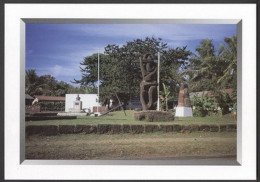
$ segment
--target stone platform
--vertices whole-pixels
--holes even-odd
[[[147,110],[143,111],[136,111],[134,114],[135,119],[140,120],[140,121],[143,120],[151,122],[169,121],[173,121],[174,120],[174,116],[173,113],[164,111]]]
[[[77,113],[69,112],[67,113],[59,113],[56,115],[61,116],[87,116],[87,113],[83,112],[85,113]]]

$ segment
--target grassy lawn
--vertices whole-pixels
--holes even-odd
[[[127,116],[124,115],[123,111],[116,111],[108,115],[103,116],[99,117],[83,116],[78,116],[77,119],[67,120],[52,120],[38,121],[26,122],[26,125],[61,125],[66,124],[64,125],[85,124],[89,125],[94,124],[92,125],[101,124],[233,124],[237,122],[231,117],[229,116],[217,116],[197,117],[177,118],[176,120],[168,122],[153,122],[141,121],[135,120],[133,115],[135,111],[131,110],[127,110],[126,112]]]
[[[177,133],[165,133],[155,132],[157,133],[141,134],[136,135],[134,134],[126,134],[102,135],[92,134],[88,135],[82,134],[72,135],[44,136],[29,136],[26,140],[26,159],[80,159],[84,160],[95,159],[138,159],[168,157],[206,156],[220,156],[231,155],[236,156],[236,133],[232,132],[224,132],[220,133],[210,132],[196,132],[187,134]]]

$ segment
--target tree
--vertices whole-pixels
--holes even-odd
[[[37,75],[35,70],[31,69],[33,70],[26,70],[25,83],[25,93],[31,95],[31,96],[38,95],[42,95],[61,96],[65,96],[65,94],[74,93],[83,94],[88,92],[89,93],[96,93],[95,89],[91,87],[75,87],[63,81],[57,81],[53,76],[49,75],[45,75],[39,76]]]
[[[186,70],[189,63],[188,61],[189,57],[192,53],[190,51],[186,50],[186,46],[182,47],[183,48],[178,47],[174,49],[169,49],[165,51],[164,50],[161,57],[160,74],[160,82],[165,84],[171,93],[173,97],[173,98],[177,99],[180,85],[186,81],[186,79],[182,76],[184,75],[180,75],[180,70]],[[163,86],[161,83],[160,87],[162,90]]]
[[[106,46],[104,54],[100,54],[100,96],[103,101],[114,97],[116,92],[121,100],[125,105],[130,101],[132,97],[139,97],[139,93],[141,78],[141,72],[139,63],[139,58],[145,53],[149,52],[156,56],[158,52],[160,52],[161,58],[161,80],[172,88],[175,88],[176,82],[180,82],[178,76],[178,71],[179,67],[184,66],[185,61],[191,53],[185,49],[187,47],[172,49],[168,49],[166,44],[159,38],[157,39],[153,37],[151,38],[148,37],[144,39],[138,39],[128,42],[124,45],[120,46],[114,44]],[[81,65],[82,79],[74,81],[82,86],[88,85],[97,86],[97,54],[94,54],[85,58]]]
[[[181,75],[185,75],[189,78],[188,80],[189,86],[191,91],[214,90],[215,90],[216,86],[216,82],[218,77],[221,73],[221,71],[218,67],[218,64],[217,59],[215,54],[215,50],[213,45],[212,40],[205,39],[200,42],[200,44],[196,49],[196,53],[198,54],[193,54],[191,58],[189,59],[190,63],[187,70],[183,71]]]
[[[238,37],[234,36],[231,38],[224,38],[225,44],[221,44],[221,45],[218,52],[219,52],[219,61],[223,63],[224,67],[224,71],[223,75],[218,78],[217,83],[222,85],[222,87],[227,88],[233,88],[235,91],[237,87],[237,38]]]
[[[37,72],[33,69],[29,70],[26,70],[25,81],[25,93],[31,95],[31,96],[36,95],[41,95],[43,93],[43,89],[45,86],[45,84],[40,82],[39,77],[36,73]]]

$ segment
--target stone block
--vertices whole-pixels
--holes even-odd
[[[59,134],[58,133],[58,126],[54,125],[42,125],[42,131],[43,135],[50,136]]]
[[[227,125],[220,125],[219,127],[219,131],[222,132],[226,132],[227,130]]]
[[[172,132],[173,130],[173,126],[171,125],[160,125],[162,131],[165,132]]]
[[[206,132],[210,131],[210,126],[208,125],[200,125],[200,131],[202,131]]]
[[[102,134],[106,133],[111,132],[111,125],[101,124],[100,123],[97,127],[97,133]]]
[[[184,133],[191,133],[191,126],[189,125],[182,125],[181,128],[181,132]]]
[[[227,127],[227,131],[236,132],[237,130],[237,125],[235,124],[228,124]]]
[[[85,132],[85,127],[86,129],[87,125],[76,125],[75,128],[74,133],[81,133]]]
[[[180,125],[173,125],[173,132],[180,132],[182,130],[182,126]]]
[[[29,135],[42,134],[42,126],[38,125],[40,126],[36,125],[28,125],[30,126],[26,126],[26,134]]]
[[[122,133],[121,125],[111,125],[111,132],[114,134]]]
[[[75,129],[75,125],[59,125],[59,133],[62,134],[73,134]]]
[[[130,131],[130,125],[122,125],[122,132],[125,133],[129,133]]]
[[[199,131],[200,130],[200,126],[196,124],[191,124],[190,127],[191,127],[191,131],[194,132]]]
[[[213,132],[218,132],[219,130],[219,126],[217,125],[210,125],[210,131]]]
[[[88,125],[84,128],[84,132],[87,134],[91,134],[94,133],[92,134],[97,133],[97,126],[95,125]]]
[[[145,132],[148,133],[155,132],[159,131],[159,126],[157,125],[145,125]]]
[[[131,125],[131,129],[132,133],[137,134],[145,132],[144,131],[144,126],[142,125]]]

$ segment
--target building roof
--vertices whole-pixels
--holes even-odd
[[[33,97],[27,94],[25,94],[25,99],[31,100],[35,99]]]
[[[199,92],[192,92],[189,94],[190,98],[192,98],[196,95],[198,97],[206,96],[209,97],[214,97],[215,96],[213,91],[203,91]],[[220,90],[220,92],[227,93],[227,94],[231,94],[233,91],[233,89],[222,89],[224,90]]]
[[[48,96],[40,95],[36,95],[35,98],[38,99],[38,102],[43,101],[61,101],[65,102],[65,97],[57,96]]]

